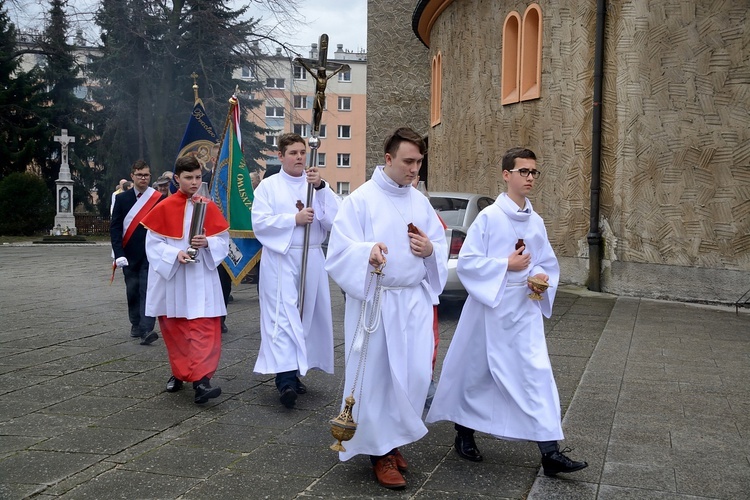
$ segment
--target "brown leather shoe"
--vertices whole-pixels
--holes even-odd
[[[399,471],[397,466],[395,457],[392,455],[386,455],[377,461],[373,468],[378,482],[384,487],[392,489],[402,488],[406,486],[406,482],[402,475]]]
[[[408,470],[408,463],[398,449],[395,449],[392,455],[395,459],[397,467],[399,471],[403,472]]]

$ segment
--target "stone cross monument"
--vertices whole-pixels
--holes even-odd
[[[56,181],[56,209],[55,226],[52,231],[52,234],[65,234],[76,235],[77,232],[75,224],[73,196],[73,182],[68,162],[68,148],[69,144],[75,142],[75,138],[67,135],[67,129],[62,129],[61,135],[53,137],[55,141],[61,143],[62,148],[61,163],[59,177]]]

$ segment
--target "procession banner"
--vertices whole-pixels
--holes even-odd
[[[230,100],[230,108],[217,163],[212,180],[211,191],[213,200],[219,207],[229,223],[230,243],[229,253],[223,264],[229,273],[235,285],[240,283],[242,279],[260,261],[261,243],[254,237],[251,214],[254,197],[252,181],[241,146],[240,119],[240,107],[237,99],[234,95]]]
[[[188,155],[196,157],[201,165],[203,174],[204,180],[209,179],[215,163],[218,151],[219,138],[214,130],[207,114],[206,114],[202,100],[196,97],[193,109],[187,125],[178,151],[177,158]],[[178,190],[178,186],[174,178],[170,184],[170,192],[174,193]]]

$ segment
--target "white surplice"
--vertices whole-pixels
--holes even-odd
[[[149,264],[149,271],[146,304],[146,316],[191,319],[226,316],[226,309],[217,268],[228,254],[229,236],[227,231],[207,237],[208,247],[199,249],[196,263],[180,264],[177,257],[180,250],[185,250],[190,246],[189,233],[193,210],[193,203],[187,203],[184,216],[183,239],[168,238],[149,230],[146,237],[146,251]]]
[[[351,349],[363,301],[367,299],[366,321],[370,317],[375,285],[374,279],[367,298],[366,294],[372,269],[368,262],[371,249],[380,241],[388,247],[382,283],[381,312],[377,329],[369,335],[363,372],[353,392],[356,400],[353,414],[358,427],[353,439],[344,443],[347,451],[339,453],[342,461],[359,454],[384,455],[394,448],[416,441],[428,432],[421,418],[431,378],[431,363],[434,346],[432,327],[432,295],[442,292],[447,276],[447,250],[444,229],[427,198],[411,186],[399,187],[378,166],[370,180],[345,199],[333,226],[328,251],[326,268],[331,276],[346,293],[345,331],[346,367],[344,398],[350,394],[362,351]],[[407,226],[411,221],[431,239],[434,251],[430,257],[422,258],[414,255],[410,250]]]
[[[297,370],[303,376],[313,367],[333,374],[333,331],[329,280],[324,268],[325,260],[321,245],[324,241],[338,211],[340,199],[328,186],[314,192],[313,204],[314,220],[310,226],[303,315],[301,319],[298,308],[298,292],[304,240],[304,226],[296,226],[297,202],[305,203],[307,190],[306,176],[293,177],[282,171],[263,180],[255,191],[252,214],[253,228],[256,237],[263,246],[260,267],[259,295],[261,315],[261,344],[254,372],[272,374]]]
[[[466,301],[444,362],[436,393],[426,420],[430,422],[446,420],[504,439],[540,441],[555,441],[563,438],[559,397],[548,354],[542,315],[549,317],[559,281],[559,265],[549,242],[543,221],[526,200],[529,213],[519,212],[519,207],[503,192],[495,203],[481,212],[470,228],[459,255],[457,272],[469,295]],[[508,271],[508,259],[518,239],[522,239],[531,258],[531,265],[525,271]],[[526,279],[539,273],[548,274],[550,287],[544,294],[542,301],[530,300]]]

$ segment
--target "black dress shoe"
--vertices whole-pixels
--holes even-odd
[[[455,440],[455,448],[458,455],[470,461],[479,462],[483,460],[483,458],[476,446],[474,439],[473,434],[457,434]]]
[[[194,403],[201,404],[206,403],[210,399],[215,398],[221,395],[221,387],[211,387],[208,382],[204,382],[194,387],[195,393]]]
[[[303,383],[298,379],[297,378],[297,383],[295,389],[296,394],[300,395],[308,393],[307,392],[307,388],[305,384]]]
[[[573,461],[563,453],[573,451],[569,448],[566,448],[561,451],[556,451],[542,455],[542,462],[545,476],[553,476],[559,473],[568,473],[577,471],[585,468],[589,465],[584,461]]]
[[[171,376],[166,385],[166,391],[171,393],[179,391],[182,387],[184,382],[180,380],[175,377],[176,376]]]
[[[134,338],[137,338],[142,336],[142,333],[139,327],[133,326],[131,326],[130,336]]]
[[[152,331],[144,334],[141,336],[141,340],[140,345],[149,345],[151,344],[159,338],[159,336],[156,332]]]
[[[221,325],[221,333],[224,334],[228,333],[228,328],[225,323],[222,322]]]
[[[297,397],[297,392],[289,386],[285,386],[280,392],[280,402],[287,408],[294,408]]]

